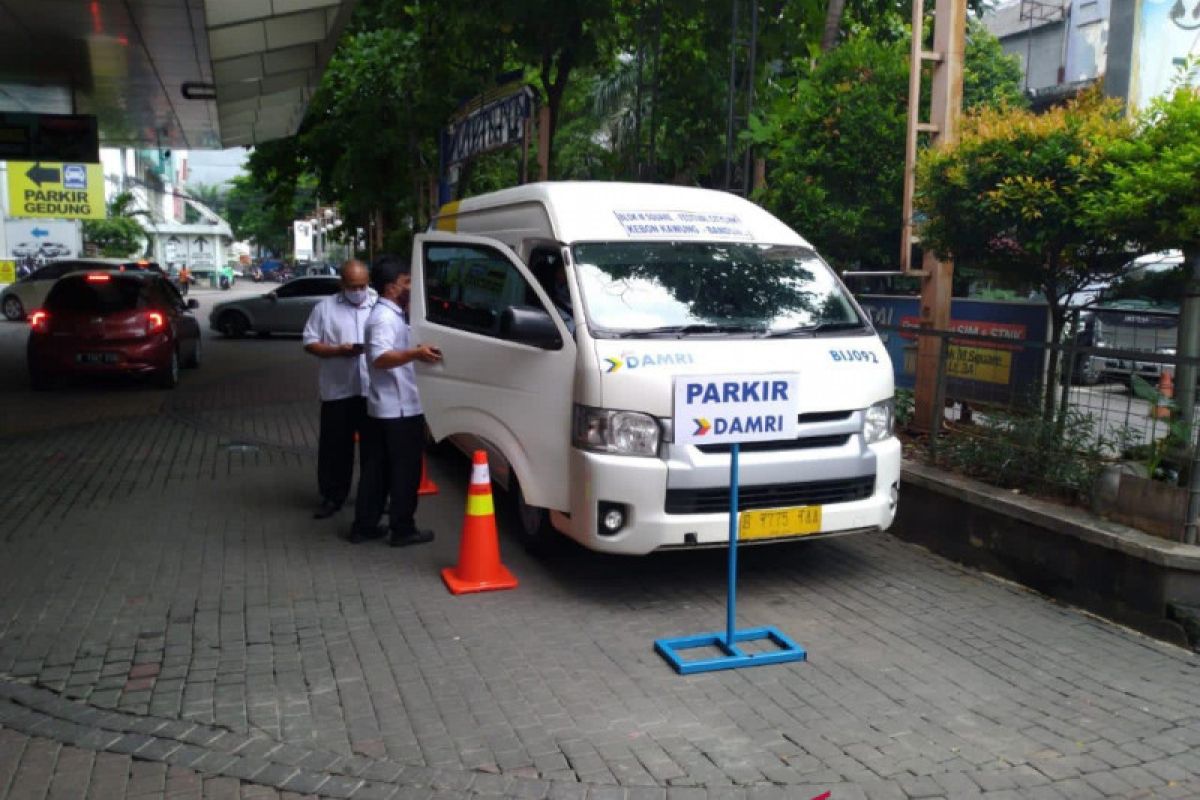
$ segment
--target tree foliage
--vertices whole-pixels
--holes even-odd
[[[463,100],[492,88],[500,74],[522,74],[551,113],[550,178],[640,180],[723,187],[731,26],[729,0],[589,0],[550,7],[539,0],[498,0],[483,4],[452,0],[430,5],[403,0],[362,0],[326,71],[297,136],[256,147],[248,164],[261,201],[279,218],[288,217],[301,176],[311,176],[322,201],[339,205],[348,230],[390,230],[394,247],[429,223],[439,169],[439,134]],[[817,180],[817,186],[778,206],[786,221],[830,232],[839,264],[892,262],[899,222],[885,204],[899,202],[908,5],[887,0],[846,0],[844,12],[835,14],[839,38],[849,34],[852,45],[821,56],[819,47],[830,9],[827,0],[781,0],[760,8],[756,92],[761,126],[755,138],[736,142],[770,158],[771,179],[782,184]],[[1019,98],[1011,68],[993,41],[977,44],[973,33],[967,82],[979,84],[979,103]],[[515,148],[475,158],[461,168],[459,196],[514,184],[520,173],[520,154]],[[834,102],[834,94],[818,84],[825,76],[848,79],[854,85],[841,119],[825,126],[820,115],[785,108],[797,98]],[[805,125],[816,130],[818,157],[796,152],[794,145],[806,142]],[[530,148],[529,176],[537,175],[536,142]],[[860,137],[850,131],[861,122],[869,130]],[[865,251],[850,245],[865,238]]]
[[[1092,212],[1096,198],[1108,191],[1113,181],[1107,166],[1113,150],[1129,140],[1132,130],[1118,103],[1093,93],[1039,115],[1020,109],[985,109],[964,118],[958,143],[954,147],[924,151],[918,165],[916,207],[926,218],[920,229],[921,242],[939,254],[995,272],[1011,283],[1037,286],[1050,305],[1053,340],[1058,341],[1066,318],[1064,300],[1090,283],[1114,274],[1133,255],[1128,240]],[[1045,396],[1046,412],[1053,411],[1053,386],[1048,385]],[[1057,352],[1050,352],[1049,374],[1054,374]]]
[[[145,211],[135,210],[133,195],[129,192],[120,192],[107,205],[107,217],[101,220],[86,220],[83,225],[84,240],[95,245],[103,257],[128,258],[141,252],[147,243],[146,233],[139,219],[148,215]]]
[[[908,76],[906,47],[901,43],[880,43],[864,36],[850,39],[812,64],[806,60],[797,64],[798,78],[782,84],[763,117],[752,124],[752,136],[768,160],[767,188],[759,198],[767,208],[815,243],[827,258],[841,268],[876,266],[894,262],[898,248],[899,214],[903,177],[903,155]]]

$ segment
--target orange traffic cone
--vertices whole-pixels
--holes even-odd
[[[428,475],[426,459],[423,453],[422,458],[421,478],[418,495],[421,496],[435,495],[439,493],[439,489],[435,482]]]
[[[1169,403],[1163,401],[1169,401],[1173,399],[1173,370],[1164,368],[1161,373],[1158,390],[1158,399],[1155,403],[1152,412],[1154,418],[1159,419],[1170,419],[1172,411]]]
[[[485,451],[477,450],[474,454],[472,471],[457,567],[442,569],[442,577],[450,592],[456,595],[467,593],[516,588],[518,581],[501,562],[487,459]]]

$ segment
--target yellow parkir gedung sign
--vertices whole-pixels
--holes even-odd
[[[15,261],[11,260],[0,260],[0,284],[9,284],[16,282],[16,270]]]
[[[44,162],[8,162],[7,167],[10,216],[17,217],[76,219],[104,219],[106,215],[103,173],[101,164]]]

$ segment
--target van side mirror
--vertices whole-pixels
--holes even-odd
[[[186,307],[189,309],[194,310],[199,308],[199,302],[195,298],[186,300]]]
[[[541,308],[529,306],[511,306],[503,310],[500,321],[499,336],[504,339],[548,350],[560,349],[563,344],[559,331],[549,313]]]

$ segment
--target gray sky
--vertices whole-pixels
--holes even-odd
[[[244,169],[243,165],[249,152],[246,148],[238,147],[225,150],[192,150],[188,152],[188,158],[190,174],[188,184],[217,184],[227,182]]]

